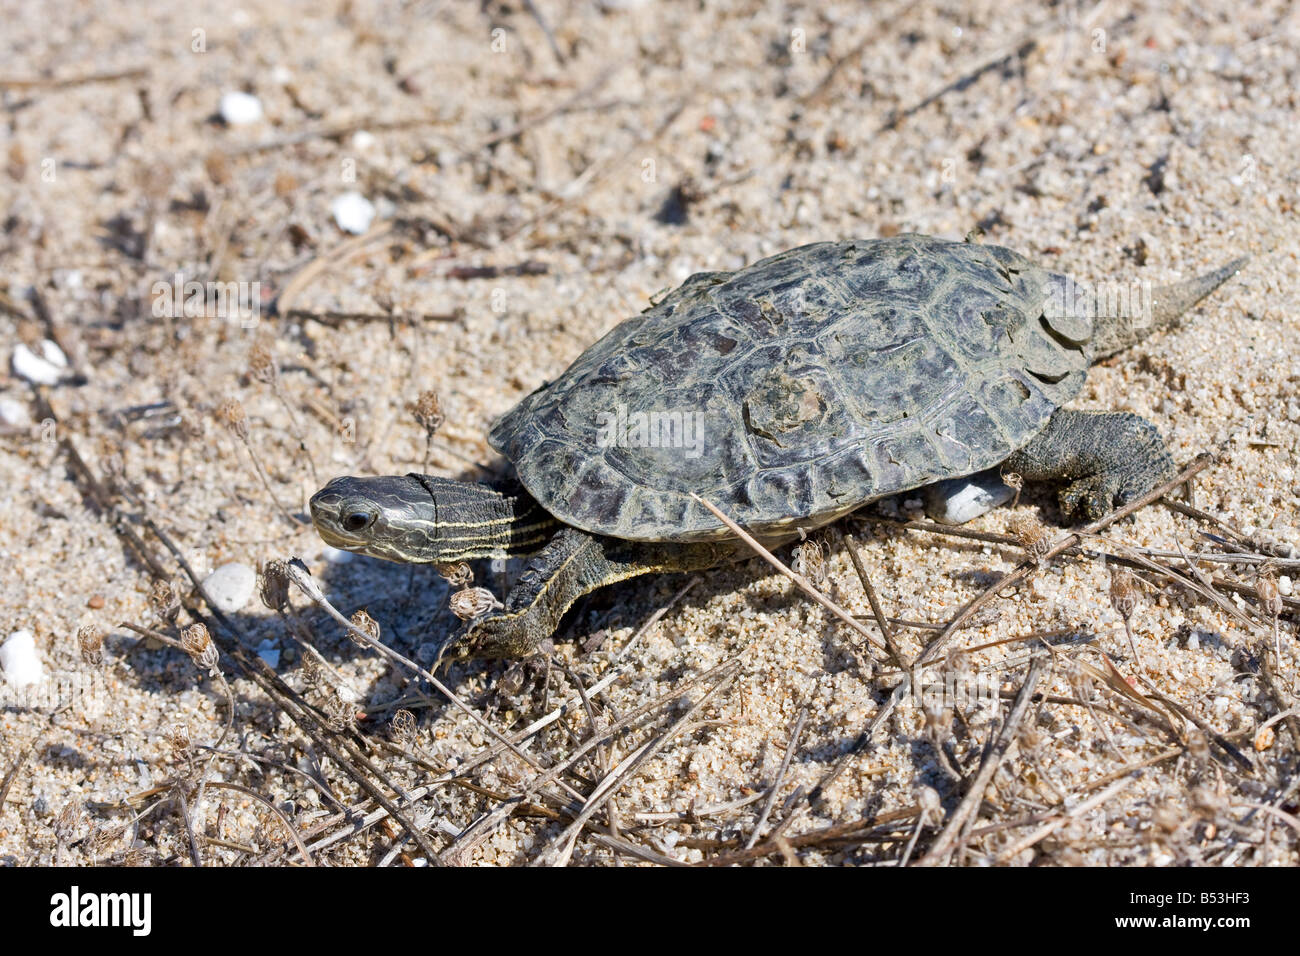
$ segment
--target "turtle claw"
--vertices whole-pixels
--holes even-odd
[[[1060,492],[1059,501],[1062,510],[1069,518],[1081,514],[1091,521],[1099,520],[1110,512],[1122,491],[1122,481],[1114,474],[1100,473],[1073,481]]]
[[[519,613],[493,612],[471,620],[452,640],[448,655],[456,659],[478,658],[499,659],[521,658],[529,656],[536,651],[537,643],[532,631]]]
[[[1109,514],[1114,508],[1124,506],[1149,490],[1154,484],[1150,475],[1139,470],[1128,472],[1104,472],[1073,481],[1062,490],[1059,497],[1060,506],[1067,516],[1073,517],[1080,512],[1090,521],[1097,521]]]

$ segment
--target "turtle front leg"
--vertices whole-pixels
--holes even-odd
[[[1061,508],[1070,516],[1081,510],[1092,521],[1109,514],[1113,507],[1135,499],[1175,474],[1175,466],[1157,429],[1149,421],[1130,413],[1085,412],[1061,409],[1053,415],[1046,428],[1025,447],[1008,458],[1004,468],[1030,480],[1066,479],[1070,482],[1060,493]]]
[[[648,573],[698,570],[719,565],[735,555],[734,549],[718,544],[659,544],[635,542],[589,534],[575,528],[564,528],[532,559],[506,599],[504,610],[471,621],[449,648],[449,655],[458,658],[513,658],[529,656],[554,633],[564,614],[578,598],[600,587]]]

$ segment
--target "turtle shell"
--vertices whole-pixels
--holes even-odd
[[[906,235],[885,239],[823,242],[792,249],[732,273],[699,273],[644,312],[619,324],[578,358],[560,377],[536,390],[494,424],[489,441],[513,463],[525,488],[558,519],[590,532],[633,540],[691,541],[730,537],[727,527],[690,497],[694,491],[761,538],[778,539],[831,521],[873,499],[991,467],[1031,441],[1058,407],[1079,392],[1090,360],[1091,321],[1044,315],[1051,282],[1058,279],[1006,248]]]

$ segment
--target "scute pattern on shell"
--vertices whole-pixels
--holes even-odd
[[[523,485],[556,518],[591,532],[635,540],[689,541],[729,537],[726,527],[689,497],[691,491],[709,499],[758,536],[776,538],[827,523],[873,499],[996,465],[1039,433],[1055,410],[1079,391],[1092,356],[1076,317],[1063,329],[1043,313],[1049,283],[1058,279],[1006,248],[907,235],[886,239],[816,243],[781,253],[733,273],[698,273],[642,314],[621,323],[578,358],[559,378],[529,395],[494,424],[489,441],[514,463]],[[661,429],[620,434],[618,444],[602,445],[621,409],[628,424],[658,422]],[[688,429],[671,431],[672,424],[702,425],[697,448]]]

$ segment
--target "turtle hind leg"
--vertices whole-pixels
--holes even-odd
[[[591,534],[566,526],[532,558],[507,597],[504,610],[472,620],[448,650],[454,658],[514,658],[532,655],[554,633],[566,611],[582,596],[601,587],[644,574],[699,570],[727,562],[736,552],[724,544],[660,544],[628,541]]]
[[[1081,511],[1090,520],[1098,520],[1114,508],[1135,499],[1175,474],[1175,466],[1157,429],[1151,423],[1132,413],[1085,412],[1061,409],[1053,415],[1046,428],[1025,447],[1008,458],[1004,468],[1030,480],[1066,479],[1069,483],[1059,494],[1063,512],[1071,516]]]

